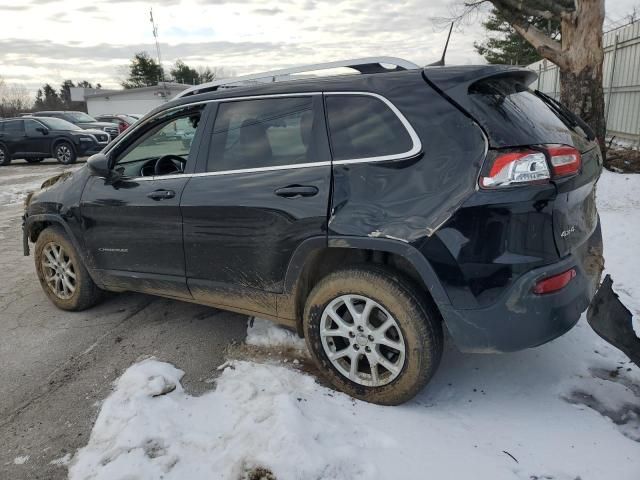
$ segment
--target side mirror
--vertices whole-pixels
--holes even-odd
[[[45,127],[37,127],[36,130],[44,135],[48,135],[49,134],[49,130]]]
[[[90,171],[92,175],[107,178],[111,177],[113,172],[111,168],[110,161],[109,157],[102,153],[98,153],[93,155],[87,160],[87,164]]]

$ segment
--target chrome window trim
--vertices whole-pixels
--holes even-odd
[[[347,159],[335,161],[326,161],[265,167],[257,167],[253,168],[184,174],[175,174],[160,176],[130,177],[123,177],[128,181],[146,181],[168,179],[200,177],[263,172],[316,167],[320,166],[343,165],[380,162],[398,160],[405,160],[414,158],[422,152],[422,144],[418,135],[410,123],[395,105],[385,97],[377,93],[362,91],[341,91],[337,92],[301,92],[278,94],[256,95],[196,101],[179,105],[161,111],[141,124],[137,125],[137,129],[129,131],[111,146],[110,151],[150,120],[173,110],[181,109],[203,104],[214,103],[223,103],[248,100],[254,100],[274,98],[301,97],[323,95],[327,96],[334,95],[348,95],[371,96],[383,102],[397,116],[412,140],[412,148],[406,152],[384,156]]]
[[[350,95],[371,96],[383,102],[396,116],[400,121],[411,138],[412,143],[412,147],[409,151],[391,155],[338,160],[333,161],[333,165],[345,165],[357,163],[367,163],[405,159],[412,158],[421,153],[422,149],[421,140],[410,123],[394,104],[382,95],[370,92],[364,92],[359,91],[355,92],[327,92],[324,96],[343,95]]]

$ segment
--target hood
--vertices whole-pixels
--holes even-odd
[[[80,122],[76,124],[85,128],[94,128],[102,130],[103,129],[107,127],[117,128],[117,126],[116,125],[109,122],[101,122],[95,121],[97,122]]]
[[[102,134],[102,135],[106,133],[104,130],[98,129],[90,128],[88,129],[84,129],[80,131],[77,131],[77,133],[86,134]]]

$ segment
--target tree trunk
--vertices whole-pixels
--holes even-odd
[[[562,15],[561,23],[562,41],[562,61],[559,65],[560,69],[560,91],[561,101],[570,109],[580,116],[593,130],[600,144],[603,155],[605,151],[605,144],[606,124],[604,108],[603,69],[604,54],[603,47],[604,0],[578,0],[576,4],[576,11]]]
[[[577,73],[570,71],[560,71],[560,96],[561,102],[578,115],[592,128],[604,154],[606,128],[602,65],[592,68],[586,68]]]

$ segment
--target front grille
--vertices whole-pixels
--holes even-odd
[[[119,132],[117,127],[105,127],[104,130],[106,132],[112,137],[110,138],[116,138],[114,137],[118,136]]]

